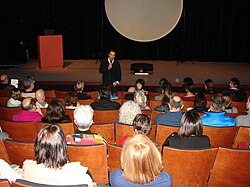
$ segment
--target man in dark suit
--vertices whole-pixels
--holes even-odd
[[[100,65],[99,72],[103,74],[102,79],[102,83],[107,85],[108,84],[112,84],[115,86],[119,85],[121,78],[121,70],[119,62],[115,59],[115,56],[116,54],[114,50],[109,50],[108,54],[108,58],[103,59]]]

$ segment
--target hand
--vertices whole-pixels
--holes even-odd
[[[113,82],[113,86],[117,86],[119,83],[120,82],[117,81]]]
[[[112,64],[110,63],[108,67],[108,71],[109,70],[112,68]]]

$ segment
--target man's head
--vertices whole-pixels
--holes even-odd
[[[25,80],[24,78],[22,85],[23,83],[23,89],[24,87],[25,91],[32,91],[34,89],[35,79],[34,81],[33,77],[27,76],[26,78],[25,76]]]
[[[211,102],[210,111],[215,112],[223,112],[225,109],[225,99],[221,96],[214,96],[216,97],[212,97]]]
[[[214,87],[214,83],[212,79],[209,79],[205,80],[205,89],[208,90],[215,88]]]
[[[101,100],[109,101],[112,95],[112,91],[111,91],[110,87],[106,86],[102,86],[102,87],[99,92],[100,97],[100,101]]]
[[[0,76],[0,80],[1,82],[0,83],[3,84],[9,84],[9,78],[7,74],[3,74]]]
[[[74,121],[76,125],[77,125],[79,130],[88,130],[92,124],[93,122],[93,118],[94,112],[93,114],[94,110],[91,107],[90,105],[81,105],[77,107],[74,112]]]
[[[169,107],[171,111],[179,111],[183,108],[183,104],[182,100],[179,96],[175,96],[170,99]]]
[[[231,79],[229,84],[230,88],[234,89],[238,89],[240,85],[240,82],[238,78],[235,77]]]
[[[32,112],[36,111],[37,107],[36,109],[36,100],[30,97],[25,98],[22,102],[22,106],[23,110],[30,111],[34,111]]]
[[[182,82],[184,88],[186,85],[186,84],[190,83],[194,84],[193,79],[190,77],[185,77]]]
[[[38,102],[44,102],[45,100],[45,93],[43,89],[40,89],[35,92],[35,97]]]
[[[116,52],[113,50],[109,50],[108,53],[108,57],[111,61],[115,58]]]

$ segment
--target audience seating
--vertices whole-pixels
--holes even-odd
[[[67,91],[55,90],[55,94],[56,98],[64,98],[64,96],[69,92]]]
[[[218,127],[204,126],[203,129],[203,134],[208,136],[210,138],[210,142],[212,147],[225,147],[232,148],[233,143],[234,139],[235,136],[238,130],[238,127]]]
[[[20,107],[15,107],[11,108],[5,107],[0,107],[0,119],[5,120],[10,120],[8,121],[12,120],[12,116],[22,110],[22,108]]]
[[[55,91],[56,90],[47,90],[49,91],[45,91],[45,94],[46,98],[56,98]]]
[[[11,162],[10,162],[8,154],[4,144],[2,140],[0,140],[0,159],[2,159],[8,163],[9,164],[11,164]]]
[[[150,100],[150,104],[149,105],[152,111],[153,111],[155,107],[162,105],[162,102],[160,101]]]
[[[232,101],[231,106],[232,107],[236,107],[238,111],[238,113],[244,113],[246,110],[246,103],[244,102],[240,102]]]
[[[194,102],[192,101],[183,101],[183,105],[184,105],[182,110],[185,112],[186,112],[188,108],[193,108],[194,106]]]
[[[3,97],[10,97],[10,90],[6,90],[0,89],[0,96]]]
[[[205,95],[207,101],[211,101],[212,97],[214,97],[218,95],[217,93],[213,94],[205,94]]]
[[[37,134],[34,124],[34,122],[24,122],[10,121],[0,120],[0,126],[2,129],[2,131],[7,133],[11,139],[26,142],[34,142],[36,138]]]
[[[18,141],[12,140],[3,140],[3,142],[7,151],[8,155],[9,155],[9,159],[12,164],[16,164],[22,167],[23,163],[26,159],[29,159],[34,160],[34,143],[30,143]]]
[[[98,98],[98,91],[94,91],[90,92],[82,92],[89,95],[90,95],[93,100],[97,100]]]
[[[179,127],[172,126],[168,126],[159,124],[157,124],[156,131],[156,141],[161,147],[165,141],[168,137],[170,135],[174,132],[179,132]]]
[[[93,145],[89,146],[77,145],[68,145],[68,149],[69,161],[72,162],[76,161],[80,161],[82,165],[88,167],[96,183],[101,184],[107,184],[108,182],[108,174],[107,153],[107,147],[104,143],[100,145]]]
[[[62,129],[65,135],[65,136],[69,134],[71,134],[75,131],[73,123],[58,123],[58,124]],[[43,126],[47,124],[46,123],[40,122],[34,122],[34,124],[37,134]]]
[[[86,100],[78,100],[78,102],[82,105],[89,105],[94,102],[94,99],[88,99]]]
[[[99,124],[114,123],[118,118],[118,114],[119,110],[95,110],[94,113],[94,119],[93,117],[94,124]]]
[[[162,93],[154,92],[148,92],[148,96],[149,100],[154,100],[155,96],[158,96]]]
[[[9,183],[8,179],[0,179],[0,186],[3,187],[10,187],[13,186]]]
[[[2,97],[1,95],[0,100],[0,106],[5,107],[7,106],[7,103],[10,98],[11,97]]]
[[[162,158],[163,162],[163,171],[168,172],[172,177],[172,187],[181,186],[206,186],[207,181],[209,177],[210,171],[213,166],[217,151],[217,148],[206,149],[202,150],[186,150],[176,149],[168,147],[163,147],[163,154]],[[230,170],[231,173],[234,170]]]
[[[250,142],[250,127],[242,126],[240,126],[236,136],[235,135],[234,145],[233,143],[233,148],[237,148],[238,144],[241,142]]]
[[[111,123],[107,124],[93,124],[90,128],[91,132],[100,134],[109,144],[111,144],[115,143],[114,132],[114,123]]]
[[[108,147],[108,163],[109,171],[110,173],[115,170],[118,170],[121,166],[121,162],[120,160],[122,149],[123,148],[116,145],[113,145],[109,144]]]
[[[149,110],[141,110],[141,113],[150,117],[151,117],[151,109]]]
[[[155,124],[155,121],[159,113],[160,114],[164,114],[164,112],[156,111],[152,109],[151,118],[151,123],[154,124]]]
[[[217,154],[211,173],[208,183],[208,187],[219,186],[236,187],[249,186],[250,184],[250,164],[249,160],[250,156],[250,150],[242,150],[232,149],[222,148],[220,147]]]

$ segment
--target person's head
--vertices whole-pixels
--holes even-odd
[[[2,74],[0,77],[0,83],[3,84],[9,84],[9,78],[7,74]]]
[[[38,89],[35,93],[36,100],[39,102],[44,102],[45,100],[45,93],[43,89]]]
[[[171,84],[172,83],[167,82],[165,83],[163,83],[162,88],[162,92],[163,94],[169,96],[167,97],[172,97],[173,95],[173,90]]]
[[[140,105],[141,107],[145,107],[146,106],[147,98],[144,92],[142,91],[135,91],[134,96],[134,101]]]
[[[160,87],[162,87],[164,83],[168,83],[168,80],[165,78],[161,78],[159,82]]]
[[[143,79],[137,79],[135,85],[135,90],[142,90],[144,88],[145,82]]]
[[[178,96],[175,96],[171,98],[169,104],[169,106],[170,110],[174,110],[179,111],[183,108],[183,103],[182,99]]]
[[[22,83],[22,85],[25,91],[32,91],[34,89],[35,85],[34,86],[35,82],[34,78],[30,76],[26,76]]]
[[[112,94],[112,92],[109,86],[102,86],[100,90],[99,89],[100,100],[110,101]]]
[[[56,100],[52,100],[49,104],[47,108],[46,115],[44,117],[47,121],[51,122],[55,121],[59,121],[65,114],[65,107],[63,103],[61,102],[63,101],[58,100],[54,99]]]
[[[205,81],[205,85],[204,85],[206,90],[213,90],[214,88],[214,83],[212,79],[208,79],[206,80]]]
[[[222,96],[225,101],[225,109],[230,108],[232,102],[232,98],[229,96],[231,95],[226,93],[222,95]]]
[[[132,182],[132,183],[141,184],[148,183],[154,180],[158,177],[162,169],[162,164],[160,152],[159,152],[154,144],[147,136],[141,134],[137,134],[127,140],[124,145],[122,150],[121,157],[121,166],[123,170],[123,175],[126,180]]]
[[[235,77],[231,79],[229,84],[230,88],[233,88],[238,89],[240,85],[240,82],[238,78]]]
[[[82,81],[77,81],[74,86],[75,89],[77,93],[82,93],[84,88],[84,82]]]
[[[120,123],[132,125],[134,119],[137,114],[141,114],[141,110],[139,104],[133,101],[128,101],[123,103],[119,110],[119,121]]]
[[[191,110],[189,111],[188,111],[184,114],[183,114],[180,125],[179,136],[183,138],[187,138],[193,135],[196,136],[202,136],[203,132],[203,126],[202,121],[199,115],[196,111],[192,110]]]
[[[194,95],[195,91],[195,85],[192,83],[187,83],[185,86],[185,90],[188,94],[189,91],[189,93],[193,93]]]
[[[173,97],[167,97],[169,96],[165,95],[164,96],[162,99],[162,105],[165,106],[169,111],[169,107],[170,99]]]
[[[151,130],[151,121],[149,117],[147,115],[143,114],[137,114],[134,119],[133,121],[133,125],[135,133],[140,134],[146,135],[148,136]]]
[[[108,51],[108,57],[111,61],[114,60],[115,56],[116,56],[116,52],[115,51],[111,49],[111,50]]]
[[[73,107],[77,106],[78,101],[78,97],[76,92],[67,92],[69,93],[65,94],[64,98],[65,104],[65,106],[75,106]]]
[[[22,102],[22,106],[23,110],[30,111],[36,111],[37,107],[36,109],[36,100],[34,98],[29,97],[25,98]]]
[[[22,98],[20,90],[16,88],[15,88],[11,90],[10,93],[10,97],[14,99],[15,100],[22,100]]]
[[[223,97],[221,96],[214,96],[216,97],[212,97],[211,102],[210,110],[213,112],[223,112],[225,109],[225,101]]]
[[[202,108],[206,108],[207,102],[207,100],[204,94],[203,93],[199,93],[195,95],[194,102],[194,107]]]
[[[186,85],[186,84],[190,83],[194,84],[193,79],[189,77],[185,77],[182,82],[184,88]]]
[[[67,146],[65,136],[60,126],[51,124],[46,124],[39,132],[35,142],[34,148],[35,152],[35,159],[38,165],[39,164],[44,164],[46,168],[58,169],[64,166],[68,161],[68,157]]]
[[[79,130],[88,130],[92,124],[93,123],[93,119],[94,111],[91,107],[90,105],[81,105],[77,107],[74,111],[74,121],[77,126]]]

